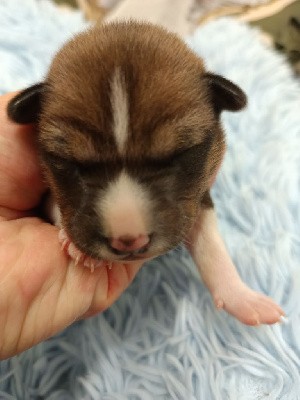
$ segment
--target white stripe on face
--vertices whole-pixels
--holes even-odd
[[[119,238],[125,236],[136,237],[149,234],[150,225],[149,227],[151,208],[151,202],[150,197],[146,189],[144,188],[124,171],[122,171],[115,181],[111,182],[105,193],[101,193],[96,201],[95,210],[104,223],[105,236],[112,238]]]
[[[110,96],[110,100],[112,108],[113,116],[113,131],[115,138],[118,150],[121,155],[124,151],[125,145],[128,137],[129,119],[129,110],[128,97],[126,89],[126,84],[125,79],[119,67],[115,71],[111,81],[110,88],[111,91]]]

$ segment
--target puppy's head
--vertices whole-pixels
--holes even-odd
[[[204,195],[209,188],[224,153],[224,139],[218,116],[223,109],[234,111],[244,107],[246,100],[244,93],[234,84],[219,76],[206,73],[200,59],[176,36],[156,26],[131,22],[98,26],[79,35],[65,45],[55,58],[45,82],[30,88],[20,94],[9,106],[9,115],[18,122],[38,122],[40,153],[46,176],[61,213],[63,225],[73,241],[81,251],[94,258],[113,260],[123,259],[132,260],[143,257],[153,257],[167,251],[182,241],[191,227]]]

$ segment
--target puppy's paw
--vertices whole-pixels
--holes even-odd
[[[59,242],[60,240],[62,250],[66,252],[69,257],[74,261],[75,266],[79,265],[83,265],[84,267],[89,268],[93,273],[96,268],[105,266],[111,269],[112,267],[112,263],[107,261],[94,259],[81,252],[70,239],[64,229],[59,230]]]
[[[286,313],[270,298],[262,294],[255,292],[242,283],[238,283],[237,287],[232,287],[228,290],[217,293],[213,296],[215,304],[218,309],[222,309],[222,308],[235,317],[244,324],[255,326],[262,324],[273,324],[281,321]]]

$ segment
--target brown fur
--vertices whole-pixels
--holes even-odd
[[[157,242],[163,238],[167,243],[156,255],[173,247],[186,237],[201,206],[213,206],[208,192],[213,178],[220,165],[225,148],[224,136],[219,119],[219,113],[229,103],[228,109],[238,110],[244,101],[243,93],[232,84],[228,91],[221,78],[216,80],[213,75],[207,74],[201,61],[177,36],[151,24],[129,22],[98,26],[78,35],[64,46],[55,57],[44,85],[39,123],[40,130],[39,137],[40,149],[47,179],[62,212],[63,223],[72,239],[82,251],[94,257],[102,257],[97,249],[100,242],[104,243],[102,228],[91,205],[93,196],[106,188],[109,182],[124,168],[142,184],[147,185],[153,200],[153,220],[151,229],[157,233]],[[112,124],[112,106],[110,102],[111,80],[116,70],[120,70],[127,88],[130,115],[128,143],[124,154],[119,154],[115,141]]]
[[[42,135],[44,143],[49,140],[49,149],[59,145],[55,142],[52,128],[57,123],[59,129],[56,135],[67,139],[67,147],[64,142],[60,152],[68,152],[70,156],[80,160],[88,160],[101,158],[108,153],[114,143],[111,122],[110,89],[109,84],[116,68],[120,68],[125,77],[129,94],[130,108],[130,129],[131,135],[130,158],[157,157],[164,157],[183,147],[188,147],[201,141],[207,130],[215,124],[215,119],[208,101],[208,88],[200,82],[204,70],[202,62],[178,37],[150,24],[138,24],[132,23],[101,25],[87,32],[80,34],[67,44],[57,55],[54,60],[47,78],[48,94],[45,99],[45,112],[42,116],[43,125],[49,122],[50,134],[42,127]],[[82,154],[83,148],[88,147],[91,135],[100,147],[94,147],[86,154]],[[60,128],[63,122],[65,129],[62,133]]]

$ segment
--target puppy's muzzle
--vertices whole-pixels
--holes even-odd
[[[145,253],[148,249],[150,244],[150,240],[151,240],[149,235],[140,235],[136,237],[132,236],[122,236],[118,238],[112,238],[108,239],[108,244],[109,248],[114,254],[121,255],[127,255],[132,254],[132,255]]]

